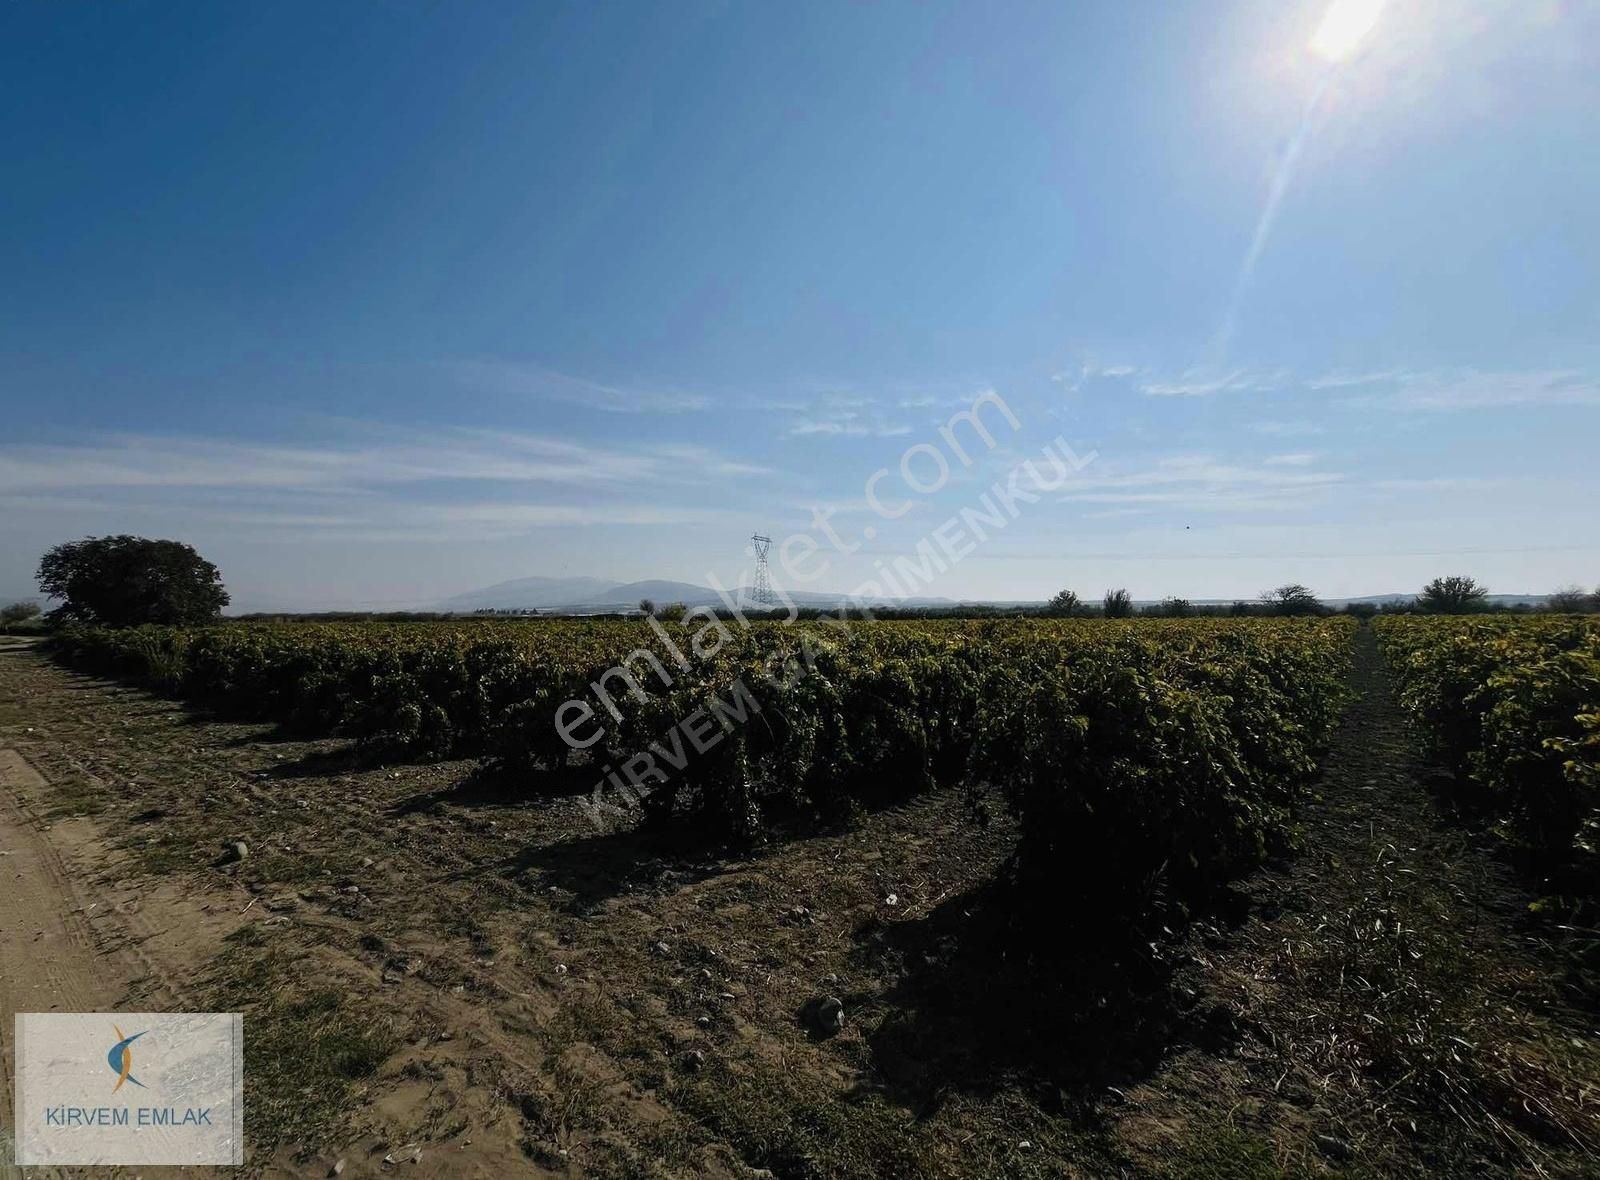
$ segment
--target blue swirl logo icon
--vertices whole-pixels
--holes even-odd
[[[112,1071],[118,1075],[118,1079],[113,1089],[113,1093],[121,1089],[125,1082],[130,1082],[144,1089],[144,1084],[132,1075],[132,1043],[146,1034],[141,1032],[125,1037],[120,1028],[113,1025],[119,1039],[107,1054],[107,1062]]]

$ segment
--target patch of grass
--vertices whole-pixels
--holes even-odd
[[[276,950],[260,951],[256,939],[237,939],[217,960],[207,1000],[218,1009],[244,1012],[245,1044],[246,1132],[255,1147],[270,1147],[289,1138],[313,1142],[334,1133],[343,1121],[357,1087],[373,1076],[404,1039],[391,1020],[355,995],[330,987],[306,988],[297,977],[296,963]]]
[[[586,1041],[601,1048],[615,1059],[642,1062],[658,1061],[665,1047],[660,1034],[652,1030],[645,1020],[638,1018],[609,998],[601,996],[576,996],[564,1002],[551,1027],[551,1033],[558,1044]]]
[[[1185,1141],[1168,1157],[1156,1165],[1155,1175],[1164,1180],[1279,1180],[1286,1176],[1310,1175],[1304,1170],[1287,1171],[1277,1162],[1272,1146],[1265,1140],[1233,1127],[1221,1126]]]
[[[193,850],[186,842],[174,839],[158,839],[132,846],[138,855],[143,870],[152,875],[164,875],[178,872],[195,867],[195,858]]]
[[[47,799],[38,799],[36,803],[44,803],[43,811],[48,820],[57,821],[82,816],[98,816],[107,810],[107,803],[102,790],[86,777],[74,772],[63,774],[59,767],[40,765],[39,769],[46,773],[49,789]]]
[[[1327,1078],[1358,1087],[1363,1076],[1384,1084],[1371,1112],[1382,1124],[1401,1129],[1433,1124],[1442,1143],[1536,1169],[1552,1147],[1594,1158],[1600,1147],[1600,1120],[1582,1080],[1597,1081],[1596,1071],[1525,1004],[1508,1002],[1529,986],[1512,964],[1481,953],[1453,918],[1448,901],[1421,882],[1397,873],[1393,854],[1385,850],[1374,867],[1379,885],[1347,907],[1325,915],[1282,944],[1273,974],[1294,998],[1294,1022],[1283,1031],[1302,1056]]]
[[[267,852],[260,857],[247,862],[249,879],[264,885],[268,884],[279,886],[312,884],[336,876],[335,867],[327,857],[312,853],[302,855],[278,852]]]
[[[801,1071],[757,1069],[736,1071],[723,1064],[712,1064],[701,1074],[680,1076],[668,1084],[672,1104],[734,1147],[751,1166],[766,1168],[789,1180],[828,1180],[832,1178],[892,1176],[905,1179],[938,1175],[937,1163],[926,1144],[918,1143],[910,1116],[873,1095],[845,1095],[807,1083]]]

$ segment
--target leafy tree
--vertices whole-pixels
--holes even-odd
[[[41,614],[41,609],[36,603],[28,601],[19,601],[6,606],[0,609],[0,624],[7,624],[21,622]]]
[[[1156,609],[1156,613],[1163,616],[1176,618],[1190,616],[1193,612],[1193,607],[1189,600],[1179,597],[1169,597],[1162,600]]]
[[[1470,577],[1456,575],[1436,578],[1427,584],[1418,597],[1418,605],[1424,610],[1435,613],[1456,614],[1465,613],[1482,608],[1488,589]]]
[[[180,542],[120,535],[88,538],[55,546],[42,557],[36,577],[42,593],[63,603],[51,616],[118,627],[148,623],[185,624],[214,620],[229,600],[216,566],[202,558],[191,546]]]
[[[1313,592],[1302,584],[1286,584],[1273,590],[1263,593],[1261,599],[1271,612],[1280,615],[1303,615],[1318,614],[1323,611],[1323,605]]]
[[[1125,589],[1108,590],[1105,594],[1103,600],[1103,613],[1106,618],[1125,618],[1131,616],[1133,612],[1133,603],[1129,592]]]
[[[654,616],[657,611],[657,607],[654,601],[648,598],[642,598],[638,605],[641,612],[647,616]]]
[[[1077,612],[1080,606],[1080,599],[1074,591],[1064,588],[1048,601],[1046,608],[1047,613],[1054,616],[1069,616]]]

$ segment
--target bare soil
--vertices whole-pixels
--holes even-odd
[[[1009,919],[1028,906],[1001,879],[1015,833],[999,815],[980,825],[954,794],[864,816],[851,830],[787,840],[757,855],[721,855],[632,829],[598,830],[577,799],[540,782],[483,783],[468,763],[363,767],[340,742],[280,741],[269,727],[218,722],[142,692],[63,671],[26,646],[0,649],[0,847],[0,873],[26,885],[0,891],[4,1005],[170,1007],[246,1012],[249,1174],[322,1176],[340,1159],[346,1175],[815,1176],[1596,1175],[1597,1034],[1573,939],[1528,916],[1529,893],[1472,837],[1437,814],[1367,630],[1358,640],[1353,701],[1293,854],[1251,878],[1204,916],[1134,933],[1116,947],[1042,946],[1049,969],[1018,953]],[[843,1031],[825,1036],[810,1014],[828,994],[844,1003]],[[49,961],[19,946],[48,930]],[[233,841],[249,848],[242,862],[217,863]]]

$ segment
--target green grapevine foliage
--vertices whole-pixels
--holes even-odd
[[[1498,833],[1552,874],[1574,874],[1574,888],[1591,896],[1600,892],[1600,623],[1589,617],[1547,616],[1408,617],[1378,619],[1379,640],[1397,678],[1401,704],[1457,779],[1465,803],[1486,813]]]
[[[914,621],[728,626],[721,643],[691,642],[686,630],[669,646],[639,622],[558,620],[396,624],[228,624],[195,628],[73,629],[57,640],[58,654],[77,666],[132,678],[220,711],[277,722],[305,734],[346,733],[382,755],[430,758],[476,755],[535,784],[541,772],[587,767],[596,777],[644,765],[642,805],[649,816],[692,821],[711,835],[750,842],[791,821],[833,819],[939,787],[995,787],[1022,823],[1015,871],[1056,912],[1077,916],[1120,913],[1159,892],[1182,900],[1258,863],[1285,830],[1292,805],[1341,706],[1352,622],[1347,619],[1274,619]],[[569,747],[555,730],[558,710],[566,700],[590,701],[604,732],[580,752]],[[611,682],[614,714],[597,703],[591,686],[626,659],[639,689]],[[653,673],[649,659],[669,671],[670,683]]]

